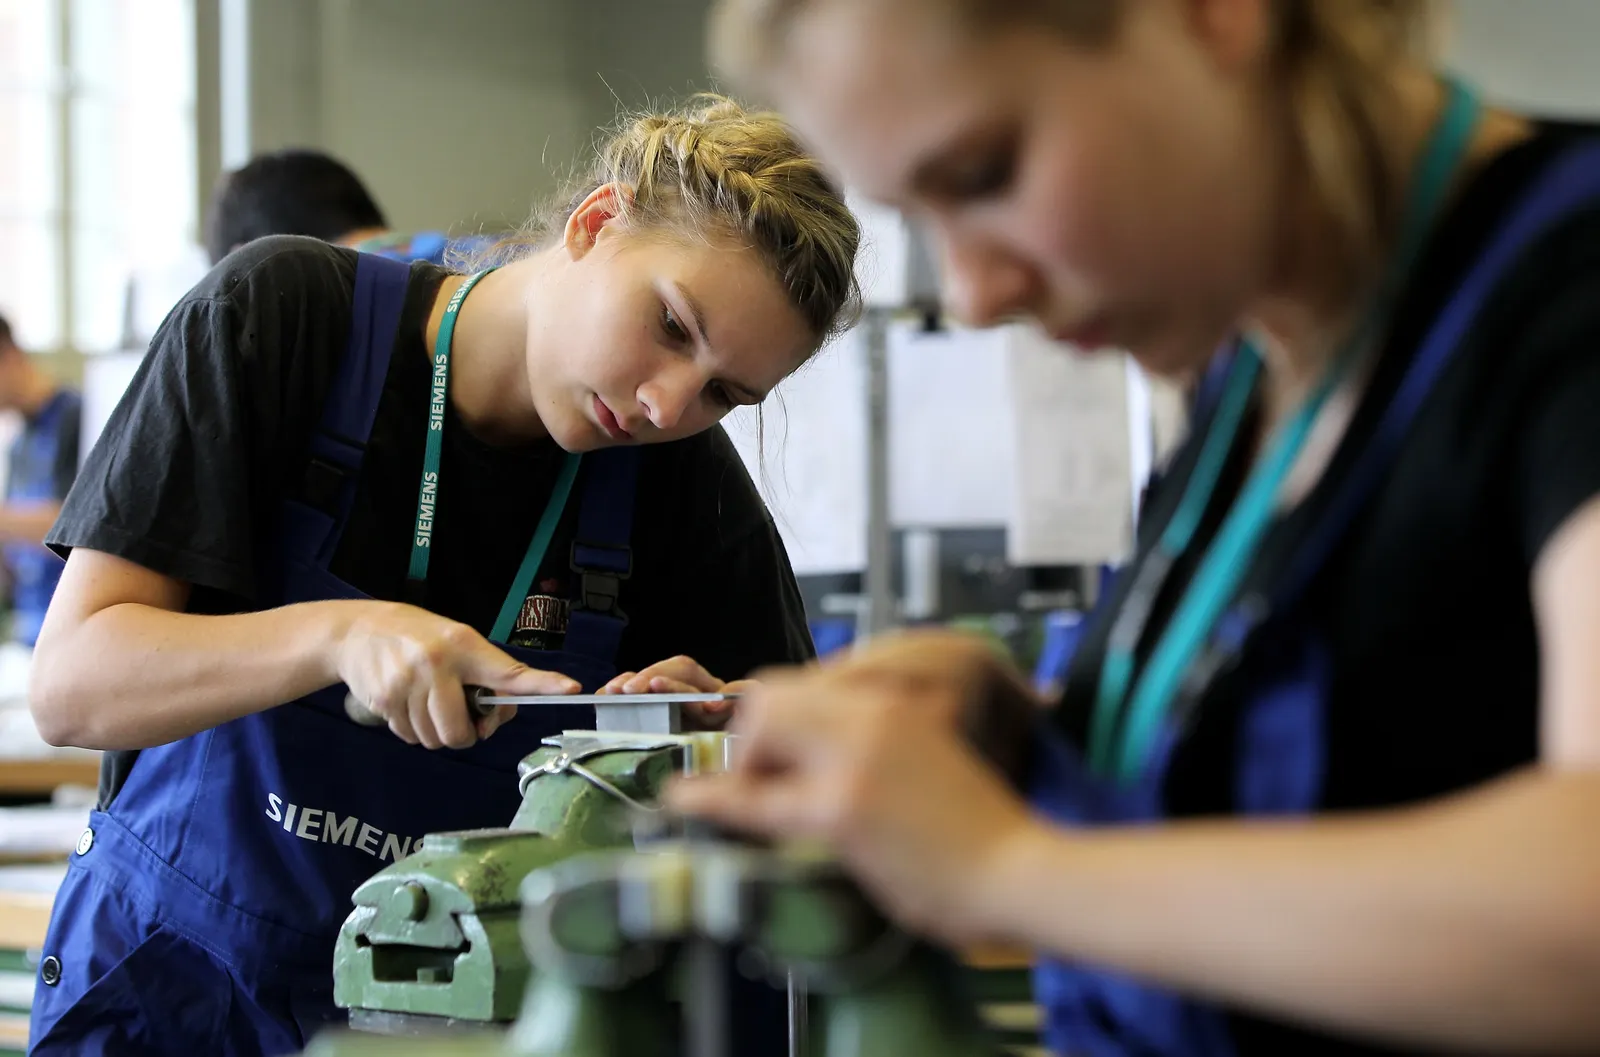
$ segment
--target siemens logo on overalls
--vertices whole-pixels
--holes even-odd
[[[383,861],[403,858],[421,844],[421,839],[385,832],[352,816],[340,816],[331,810],[306,807],[284,802],[277,794],[268,794],[266,816],[280,825],[284,831],[310,842],[331,843],[356,848]]]
[[[429,547],[436,503],[438,474],[433,471],[426,471],[424,475],[421,497],[419,501],[419,511],[415,541],[417,547]]]

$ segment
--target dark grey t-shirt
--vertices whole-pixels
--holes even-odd
[[[311,435],[348,335],[357,254],[305,238],[273,237],[253,243],[230,256],[173,309],[80,474],[49,541],[62,554],[80,546],[111,553],[193,585],[191,612],[226,613],[257,608],[257,553],[269,545],[282,502],[305,488]],[[812,648],[791,566],[769,515],[727,435],[717,427],[697,436],[643,449],[635,510],[633,575],[622,584],[620,605],[629,618],[618,663],[633,670],[680,653],[693,656],[721,678],[738,678],[761,666],[809,659]],[[551,492],[563,454],[551,441],[510,449],[483,444],[449,411],[446,422],[426,607],[488,633]],[[425,344],[426,319],[445,271],[415,264],[396,346],[364,461],[353,511],[331,566],[333,573],[376,599],[403,599],[428,415],[430,360]],[[582,477],[533,587],[516,643],[558,649],[573,585],[568,560]],[[131,758],[114,753],[106,793],[118,790]]]

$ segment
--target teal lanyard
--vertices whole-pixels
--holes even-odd
[[[1247,341],[1242,344],[1179,506],[1145,562],[1154,575],[1138,576],[1109,636],[1089,733],[1088,758],[1091,769],[1127,781],[1135,778],[1150,759],[1186,674],[1240,585],[1273,518],[1279,492],[1328,398],[1349,373],[1353,363],[1386,323],[1393,302],[1423,246],[1476,130],[1480,107],[1473,92],[1451,80],[1446,108],[1435,128],[1408,195],[1401,235],[1374,305],[1340,347],[1328,370],[1289,420],[1275,432],[1228,513],[1136,681],[1134,655],[1164,578],[1191,544],[1236,440],[1260,371],[1261,356]]]
[[[447,303],[441,322],[433,356],[432,381],[423,467],[408,576],[413,597],[422,598],[428,574],[440,480],[443,433],[448,396],[449,375],[455,325],[462,303],[475,285],[493,268],[467,278]],[[490,635],[492,640],[504,643],[508,639],[560,521],[576,479],[582,456],[570,453],[565,457],[550,499],[545,508]]]

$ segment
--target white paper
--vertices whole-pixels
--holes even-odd
[[[1086,564],[1119,560],[1130,548],[1135,500],[1151,464],[1160,461],[1178,431],[1170,420],[1182,402],[1173,387],[1144,379],[1124,356],[1080,356],[1025,327],[924,334],[909,325],[896,325],[889,338],[890,510],[896,528],[1007,528],[1008,558],[1017,565]],[[862,335],[852,332],[784,384],[766,411],[766,458],[757,458],[755,416],[748,410],[729,417],[728,430],[774,514],[797,574],[860,572],[866,563],[866,375]]]
[[[764,408],[764,456],[758,452],[757,415],[753,409],[741,409],[728,417],[727,429],[772,513],[797,575],[861,571],[866,563],[867,473],[866,384],[861,333],[853,331],[822,351],[799,372],[781,384]]]
[[[1007,367],[1008,329],[954,330],[928,334],[909,327],[892,329],[889,348],[890,516],[896,527],[957,528],[1002,527],[1009,521],[1012,501],[1013,440],[1006,425],[1011,416]]]
[[[920,305],[936,305],[939,297],[937,267],[930,254],[926,238],[899,212],[866,200],[852,193],[846,197],[862,228],[862,241],[856,271],[866,305],[897,310]]]
[[[1150,387],[1155,467],[1163,467],[1186,434],[1188,427],[1188,398],[1182,387],[1172,382],[1145,376]]]
[[[1124,366],[1129,446],[1129,479],[1132,520],[1137,523],[1143,483],[1150,477],[1156,461],[1151,388],[1147,379],[1131,356],[1123,359]]]
[[[1007,559],[1015,565],[1086,564],[1120,560],[1130,548],[1133,516],[1132,464],[1128,377],[1123,357],[1110,355],[1078,356],[1029,329],[1012,327],[1008,354],[1014,454],[1012,517],[1007,536]]]

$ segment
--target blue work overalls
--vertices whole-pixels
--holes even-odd
[[[1185,705],[1193,707],[1214,677],[1248,659],[1238,674],[1248,680],[1238,731],[1234,800],[1240,815],[1308,815],[1319,807],[1325,756],[1323,735],[1330,671],[1329,656],[1304,605],[1307,588],[1392,463],[1414,417],[1470,327],[1477,310],[1528,243],[1573,212],[1600,204],[1600,146],[1583,144],[1557,157],[1522,197],[1434,323],[1348,475],[1341,478],[1327,513],[1296,549],[1285,574],[1268,594],[1249,593],[1227,610],[1191,669],[1172,722],[1137,778],[1124,784],[1091,772],[1078,748],[1049,730],[1041,739],[1030,785],[1031,803],[1055,820],[1070,825],[1148,824],[1164,817],[1163,792]],[[1035,970],[1035,997],[1045,1012],[1047,1041],[1056,1052],[1078,1057],[1231,1057],[1235,1052],[1224,1010],[1121,974],[1059,961],[1042,961]]]
[[[76,419],[68,412],[81,405],[81,396],[69,390],[61,390],[51,397],[15,444],[6,494],[7,503],[32,504],[59,503],[64,497],[57,492],[56,467],[63,439],[61,430]],[[24,543],[6,543],[3,556],[12,579],[12,639],[30,647],[34,645],[64,565],[60,557],[42,546]]]
[[[357,885],[431,832],[507,825],[519,805],[516,763],[550,733],[594,726],[593,708],[578,706],[526,712],[486,742],[464,751],[431,751],[405,744],[385,728],[360,727],[345,716],[342,685],[141,753],[112,805],[92,815],[56,901],[36,987],[30,1051],[41,1056],[287,1055],[340,1014],[332,1004],[331,962],[335,939]],[[366,597],[328,571],[345,526],[388,369],[409,276],[407,264],[363,254],[357,267],[352,330],[314,439],[306,492],[322,494],[323,502],[287,501],[273,552],[257,556],[263,606]],[[501,647],[532,667],[564,672],[592,691],[611,677],[624,622],[614,605],[618,578],[628,573],[638,450],[619,447],[587,456],[572,561],[581,583],[561,653]]]
[[[492,248],[495,240],[485,236],[465,236],[453,238],[441,231],[424,231],[405,234],[392,234],[368,240],[356,247],[361,251],[405,261],[424,261],[441,266],[449,266],[451,257],[470,258]]]

